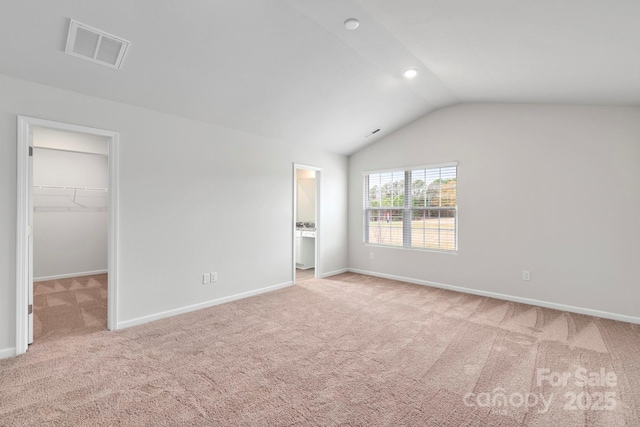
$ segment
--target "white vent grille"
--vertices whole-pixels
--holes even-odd
[[[69,30],[68,38],[65,52],[71,55],[78,57],[110,67],[120,69],[126,52],[130,42],[73,20],[71,20]]]

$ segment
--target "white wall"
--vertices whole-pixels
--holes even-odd
[[[85,207],[73,204],[73,191],[48,190],[40,191],[35,188],[33,198],[34,209],[33,220],[34,233],[33,240],[34,279],[67,276],[107,270],[108,193],[81,191],[75,193],[75,202]],[[48,140],[37,128],[34,132],[33,179],[34,186],[53,186],[107,188],[109,184],[108,167],[108,157],[101,155],[52,150],[47,148],[39,148],[47,144]],[[102,146],[109,147],[106,138],[102,138]],[[74,149],[83,148],[73,144]]]
[[[303,144],[288,144],[241,132],[7,77],[0,76],[0,255],[0,351],[14,346],[15,316],[16,118],[19,114],[120,132],[120,233],[119,322],[130,321],[141,317],[292,281],[293,163],[311,164],[323,168],[322,250],[323,272],[347,268],[347,158],[311,149]],[[218,283],[206,286],[201,284],[202,273],[218,271]]]
[[[297,177],[298,175],[297,184],[297,216],[296,218],[297,222],[316,222],[316,181],[315,177],[308,178],[301,178],[300,172],[312,172],[314,177],[315,175],[315,171],[302,171],[298,170]]]
[[[635,317],[640,321],[640,304],[637,296],[640,271],[640,108],[533,105],[467,105],[450,107],[433,113],[350,157],[349,246],[349,268],[461,287]],[[458,160],[459,252],[454,254],[365,246],[362,242],[362,171],[442,162]],[[521,281],[523,270],[531,270],[531,282]],[[370,252],[374,252],[374,260],[369,259]]]

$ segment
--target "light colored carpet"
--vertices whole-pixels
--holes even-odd
[[[311,279],[293,287],[120,331],[39,340],[25,355],[0,362],[0,425],[149,425],[230,426],[239,425],[468,426],[640,426],[640,326],[347,273],[328,279]],[[616,373],[616,383],[576,385],[583,368],[585,373]],[[538,385],[539,368],[545,375],[569,373],[568,385],[555,385],[544,376]],[[527,408],[520,399],[525,395],[532,404],[533,394],[552,401],[546,412],[541,404]],[[580,398],[575,410],[570,408],[572,393]],[[604,399],[594,408],[600,392]]]
[[[73,278],[36,282],[34,284],[34,340],[38,340],[44,337],[51,338],[66,336],[70,334],[79,335],[107,329],[107,290],[108,278],[107,274],[100,274]]]

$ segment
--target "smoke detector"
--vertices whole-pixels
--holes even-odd
[[[65,53],[113,68],[121,69],[123,60],[130,42],[71,19]]]
[[[347,30],[354,30],[358,28],[360,24],[359,20],[355,18],[349,18],[344,21],[344,25]]]

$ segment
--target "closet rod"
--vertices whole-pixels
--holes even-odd
[[[34,190],[35,189],[41,189],[48,190],[46,189],[57,190],[74,190],[91,191],[104,192],[108,192],[108,188],[86,187],[80,187],[58,186],[49,186],[37,185],[33,185]]]
[[[56,148],[45,147],[39,146],[35,146],[32,148],[37,149],[49,150],[58,151],[76,153],[82,154],[99,155],[99,156],[108,157],[108,154],[99,153],[82,151],[66,149]]]
[[[108,212],[108,208],[104,207],[86,207],[82,208],[70,207],[52,207],[38,206],[34,206],[34,211],[41,212]]]

